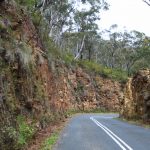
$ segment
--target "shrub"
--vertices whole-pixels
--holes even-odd
[[[17,118],[18,128],[19,126],[18,133],[19,131],[18,136],[18,146],[19,148],[22,147],[27,144],[27,143],[33,136],[35,132],[35,130],[33,126],[32,125],[28,125],[25,120],[25,117],[23,116],[18,116]]]
[[[91,71],[95,71],[93,72],[99,73],[100,72],[102,68],[101,65],[91,61],[83,60],[85,61],[80,61],[78,62],[79,66],[83,67],[88,70]]]
[[[42,146],[41,150],[51,150],[53,145],[55,144],[59,136],[59,134],[57,133],[53,133],[50,137],[46,139],[42,145]]]
[[[35,2],[37,1],[34,0],[15,0],[17,3],[23,6],[27,6],[27,9],[31,9],[30,10],[35,6]]]
[[[40,24],[42,20],[43,22],[43,18],[40,12],[36,11],[38,12],[32,12],[32,14],[31,14],[33,23],[37,29],[38,26],[39,27]]]
[[[65,62],[67,65],[72,63],[74,60],[74,58],[72,54],[68,53],[66,55],[65,53],[62,57],[62,58]]]
[[[2,124],[1,123],[0,130],[0,134],[1,132],[0,139],[0,149],[3,150],[8,150],[10,149],[10,145],[11,145],[11,149],[14,149],[12,150],[16,149],[17,136],[17,132],[15,128],[13,126],[9,126]]]
[[[103,68],[101,72],[101,75],[104,77],[106,77],[116,80],[123,82],[126,82],[128,77],[127,72],[117,69],[105,68]]]
[[[88,71],[94,72],[99,74],[103,76],[104,77],[109,78],[123,82],[127,82],[126,81],[128,77],[127,72],[123,71],[119,69],[115,69],[107,68],[101,65],[94,62],[88,61],[80,61],[78,62],[79,66],[80,66],[84,68]]]

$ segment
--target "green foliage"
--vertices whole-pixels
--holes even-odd
[[[83,67],[88,71],[98,73],[104,77],[109,78],[120,81],[124,82],[126,81],[128,77],[127,72],[123,71],[119,69],[115,69],[107,68],[97,63],[90,61],[80,61],[78,62],[79,66]]]
[[[17,132],[15,128],[13,127],[7,127],[6,132],[7,132],[9,137],[12,138],[16,138],[17,136]]]
[[[38,26],[39,27],[40,24],[43,19],[43,18],[40,12],[38,11],[34,12],[31,14],[31,15],[33,23],[37,29]]]
[[[94,62],[85,60],[84,61],[80,60],[82,61],[78,61],[79,66],[84,67],[86,69],[90,71],[95,71],[93,72],[99,73],[102,69],[101,65],[98,64]]]
[[[18,133],[19,131],[18,136],[18,147],[22,147],[27,144],[27,143],[33,136],[35,132],[35,130],[33,126],[32,125],[28,125],[25,120],[25,117],[23,116],[18,116],[17,118],[18,128],[19,126]]]
[[[138,60],[133,66],[131,70],[132,74],[134,74],[138,72],[139,70],[143,69],[150,68],[150,64],[148,60],[147,62],[145,58],[141,58],[143,59]]]
[[[57,46],[53,40],[49,35],[49,28],[47,23],[44,19],[39,12],[34,12],[36,13],[33,13],[32,18],[34,25],[35,23],[35,27],[36,27],[38,32],[44,48],[45,48],[45,49],[47,53],[46,52],[46,57],[49,59],[53,58],[51,57],[56,58],[61,57],[60,49]]]
[[[0,22],[0,32],[4,27],[1,19]]]
[[[59,135],[56,131],[56,133],[54,133],[48,138],[43,142],[41,150],[52,150],[52,147],[56,142],[58,139]]]
[[[22,43],[18,45],[18,51],[17,52],[20,58],[21,63],[20,61],[21,64],[22,62],[22,67],[26,69],[31,69],[32,68],[31,64],[33,64],[32,51],[31,47],[30,47],[24,42],[22,42]]]
[[[3,123],[4,123],[4,119],[2,123],[2,124],[0,126],[0,134],[1,132],[0,139],[0,146],[1,150],[8,150],[10,149],[10,145],[11,145],[11,149],[14,149],[12,150],[16,149],[17,134],[17,133],[16,129],[12,126],[6,126],[9,124],[5,125]],[[7,141],[7,146],[6,144]]]
[[[36,1],[37,0],[15,0],[17,3],[23,6],[27,6],[27,8],[31,10],[32,8],[33,10],[34,5],[35,7]]]
[[[84,85],[83,85],[79,82],[77,82],[77,92],[78,92],[83,93],[84,89]],[[80,93],[78,93],[78,94],[79,94]]]
[[[46,95],[44,91],[45,91],[44,88],[43,83],[42,85],[42,81],[38,80],[36,80],[34,87],[34,91],[36,98],[37,101],[41,101],[45,99]]]
[[[48,57],[51,58],[51,57],[56,58],[60,58],[61,57],[61,53],[59,49],[55,44],[51,38],[49,37],[47,38],[43,38],[46,40],[45,43],[46,46],[48,51]]]
[[[103,68],[102,73],[101,71],[102,76],[117,80],[119,81],[126,82],[128,78],[127,72],[117,69],[105,68]]]
[[[62,58],[68,66],[70,64],[73,62],[74,62],[74,58],[72,54],[68,53],[69,54],[64,54],[62,57]]]

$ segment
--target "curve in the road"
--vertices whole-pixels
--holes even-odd
[[[78,115],[72,118],[61,134],[61,135],[58,141],[53,150],[150,150],[150,129],[147,129],[143,127],[134,125],[113,118],[117,118],[119,114],[81,114],[83,115]]]

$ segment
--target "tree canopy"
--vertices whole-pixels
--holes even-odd
[[[100,31],[98,23],[101,17],[101,11],[109,9],[109,4],[104,0],[62,0],[64,1],[56,0],[32,0],[28,1],[20,0],[15,0],[24,6],[25,4],[33,16],[33,20],[36,24],[40,24],[37,30],[41,33],[41,37],[46,39],[51,38],[54,43],[59,47],[61,53],[66,54],[71,54],[74,60],[84,60],[93,61],[107,67],[114,69],[120,69],[128,72],[129,76],[133,72],[142,68],[149,68],[150,66],[149,62],[150,58],[150,37],[146,36],[145,34],[138,31],[130,31],[117,32],[118,25],[114,24],[108,29],[110,30]],[[150,0],[142,0],[149,5],[150,5]],[[103,34],[107,34],[107,38],[104,38]]]

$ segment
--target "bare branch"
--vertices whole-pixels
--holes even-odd
[[[150,6],[150,0],[149,1],[143,0],[146,4]]]

